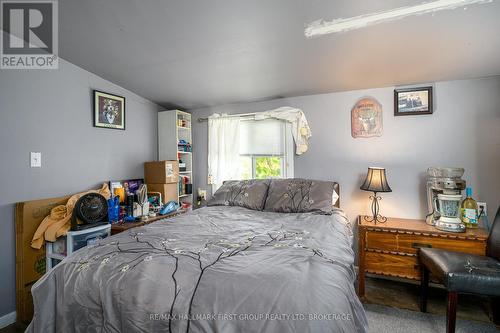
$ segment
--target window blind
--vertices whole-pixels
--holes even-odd
[[[275,119],[267,119],[265,120],[254,120],[242,121],[240,124],[240,155],[284,155],[285,150],[284,133],[285,125],[284,121]]]

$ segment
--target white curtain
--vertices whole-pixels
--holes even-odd
[[[240,175],[240,163],[239,159],[240,149],[240,119],[237,117],[224,117],[224,115],[214,114],[208,118],[208,183],[212,185],[213,193],[220,187],[225,180],[238,179]]]
[[[302,110],[296,108],[288,107],[281,107],[276,109],[268,111],[256,113],[255,120],[261,120],[271,118],[279,119],[287,121],[291,123],[292,127],[291,126],[292,133],[296,146],[296,154],[300,155],[308,150],[308,141],[311,136],[311,130],[309,126],[306,118]]]

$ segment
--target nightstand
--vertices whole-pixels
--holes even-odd
[[[187,212],[187,210],[180,210],[175,212],[161,216],[151,217],[146,220],[133,222],[121,222],[113,224],[112,223],[111,230],[111,235],[114,235],[120,233],[129,229],[149,224],[150,223],[163,219],[171,218],[181,214],[183,214]]]
[[[427,247],[438,248],[460,252],[483,255],[486,253],[486,242],[489,234],[483,229],[469,229],[464,233],[454,233],[441,231],[427,224],[423,220],[392,218],[388,218],[386,223],[376,225],[365,221],[363,216],[358,216],[359,267],[358,286],[358,297],[363,298],[365,294],[365,274],[369,273],[374,275],[395,277],[420,281],[420,269],[417,255],[419,247]]]

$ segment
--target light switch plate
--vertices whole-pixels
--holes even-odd
[[[31,152],[30,155],[30,164],[31,168],[41,168],[41,152]]]

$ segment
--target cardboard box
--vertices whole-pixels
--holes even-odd
[[[177,191],[178,185],[177,183],[161,184],[152,183],[148,183],[147,188],[149,192],[160,192],[162,196],[162,198],[163,204],[168,203],[166,202],[173,201],[178,202],[178,198]]]
[[[31,292],[32,285],[45,273],[46,269],[45,246],[38,250],[30,246],[32,238],[41,221],[46,217],[55,206],[67,204],[66,203],[70,196],[65,197],[23,202],[17,203],[16,208],[16,308],[18,321],[27,323],[31,321],[33,314],[33,304]]]
[[[145,182],[149,184],[170,184],[178,182],[179,170],[179,165],[178,161],[155,161],[151,162],[145,162],[144,167]]]

